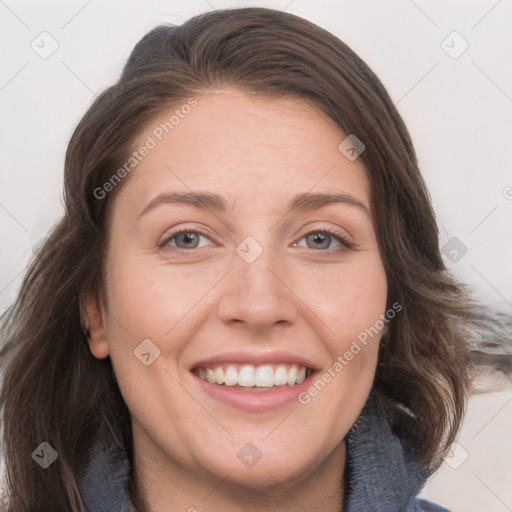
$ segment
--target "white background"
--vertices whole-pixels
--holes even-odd
[[[180,1],[44,1],[0,0],[0,144],[0,314],[12,303],[33,250],[62,213],[61,186],[65,149],[75,126],[97,94],[116,80],[132,47],[149,30],[160,23],[180,24],[191,16],[211,9],[255,5],[281,9],[304,17],[331,31],[355,50],[381,78],[405,120],[414,141],[423,174],[429,188],[441,231],[441,245],[456,236],[468,250],[456,263],[446,259],[453,271],[473,288],[481,302],[512,316],[512,167],[512,0],[449,1],[405,0],[371,1],[335,1],[291,0],[258,2],[210,0]],[[511,395],[499,393],[484,401],[478,396],[472,403],[463,435],[490,421],[478,438],[484,446],[457,469],[444,468],[427,489],[456,512],[512,510],[511,474],[511,445],[508,430],[512,418]],[[41,44],[44,30],[59,44],[55,52],[44,60],[30,46]],[[453,59],[468,44],[467,51]],[[52,41],[45,39],[45,49]]]

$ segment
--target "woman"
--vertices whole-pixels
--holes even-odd
[[[446,270],[439,251],[437,226],[408,132],[382,84],[358,56],[334,36],[301,18],[274,10],[251,8],[207,13],[176,27],[161,26],[148,33],[132,51],[119,82],[102,93],[81,120],[70,142],[65,163],[65,214],[32,263],[3,329],[1,400],[8,511],[227,510],[420,511],[445,509],[416,497],[426,478],[438,467],[457,433],[464,412],[468,382],[465,359],[465,335],[479,324],[480,314]]]

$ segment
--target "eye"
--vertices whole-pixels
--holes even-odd
[[[175,246],[178,250],[185,251],[205,247],[201,243],[201,239],[207,240],[211,241],[210,237],[198,231],[190,230],[180,230],[166,237],[163,241],[159,243],[159,248],[165,248],[169,246]]]
[[[348,249],[354,249],[355,245],[345,237],[340,234],[335,233],[328,230],[316,230],[305,235],[300,241],[293,244],[293,246],[299,246],[299,242],[305,240],[306,246],[314,250],[329,252],[342,251]]]
[[[307,247],[316,251],[329,252],[336,252],[356,248],[352,242],[342,235],[328,230],[316,230],[307,234],[292,245],[295,247],[304,245],[300,243],[304,240]],[[207,235],[199,231],[188,229],[185,229],[172,233],[161,241],[157,247],[164,249],[169,247],[174,248],[179,251],[188,251],[201,248],[208,246],[208,241],[212,242],[211,238]]]

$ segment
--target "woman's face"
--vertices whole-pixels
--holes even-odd
[[[90,299],[87,311],[91,325],[91,352],[100,358],[110,355],[118,383],[132,416],[136,467],[185,481],[188,474],[256,489],[305,480],[337,467],[340,474],[344,455],[343,438],[359,414],[367,398],[374,376],[387,296],[386,279],[371,218],[368,180],[360,159],[349,159],[337,148],[346,137],[324,114],[301,99],[268,99],[227,88],[197,95],[187,109],[179,105],[157,116],[136,139],[137,162],[113,203],[106,267],[108,304],[105,311]]]

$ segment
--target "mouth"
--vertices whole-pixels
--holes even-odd
[[[232,352],[196,363],[190,370],[199,391],[207,398],[245,413],[260,414],[281,411],[283,407],[294,407],[297,403],[299,394],[305,391],[320,368],[302,357],[295,354],[280,352],[253,354]]]
[[[192,372],[202,380],[214,385],[244,391],[269,391],[286,388],[292,388],[300,385],[313,373],[312,369],[302,365],[285,363],[255,365],[251,364],[227,363],[229,364],[213,364],[206,366],[199,366],[193,369]]]

